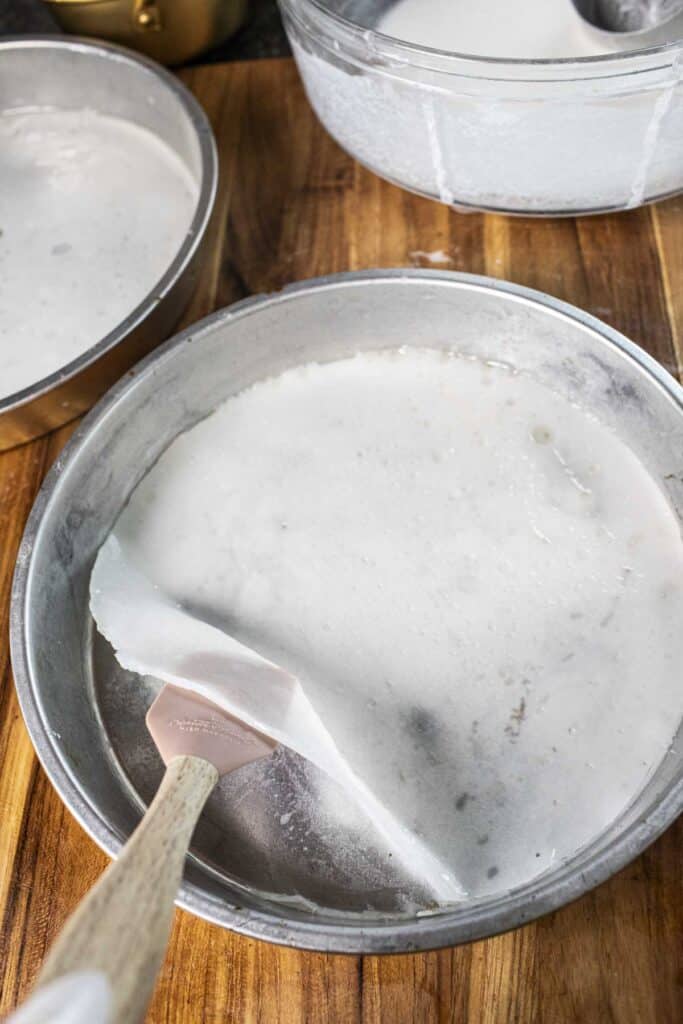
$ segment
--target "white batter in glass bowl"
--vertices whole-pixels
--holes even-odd
[[[354,157],[390,181],[453,206],[523,214],[558,215],[628,209],[679,191],[683,184],[683,43],[676,41],[648,50],[600,54],[571,8],[571,0],[355,0],[279,0],[287,31],[311,105],[328,131]]]

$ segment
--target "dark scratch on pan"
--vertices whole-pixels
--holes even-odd
[[[505,728],[505,733],[513,739],[519,737],[522,724],[526,716],[526,698],[521,696],[519,705],[512,710],[509,723]]]

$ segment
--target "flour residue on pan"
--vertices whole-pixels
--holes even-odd
[[[677,521],[660,490],[631,450],[601,422],[530,377],[505,367],[414,348],[403,352],[367,353],[331,364],[300,367],[246,390],[174,442],[139,486],[116,526],[112,542],[170,603],[294,674],[339,755],[338,778],[348,769],[473,898],[517,887],[572,855],[602,832],[631,802],[669,747],[682,711],[678,669],[683,657],[683,548]],[[95,615],[99,623],[123,599],[100,578]],[[335,786],[321,786],[321,813],[333,817]],[[279,724],[298,749],[300,732],[285,714]],[[164,679],[163,650],[145,668]],[[130,638],[104,630],[116,648],[131,648]],[[228,679],[213,695],[235,705]]]

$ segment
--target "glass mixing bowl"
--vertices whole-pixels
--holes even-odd
[[[405,43],[375,31],[381,17],[396,0],[279,0],[289,38],[311,105],[328,131],[355,158],[391,182],[454,206],[523,214],[567,215],[629,209],[680,191],[683,187],[683,40],[649,49],[577,59],[509,60],[461,55]]]

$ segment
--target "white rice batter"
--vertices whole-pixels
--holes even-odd
[[[591,56],[606,52],[605,42],[594,35],[581,19],[570,0],[400,0],[382,19],[378,27],[381,32],[415,44],[471,55],[507,58],[553,58]]]
[[[669,748],[683,709],[679,667],[683,662],[683,547],[678,523],[661,491],[631,450],[597,420],[525,374],[451,355],[411,349],[298,368],[251,387],[173,443],[136,490],[111,539],[152,582],[158,592],[295,674],[342,756],[392,814],[425,843],[473,897],[515,886],[573,854],[596,836],[631,802]],[[117,604],[134,620],[130,596],[107,588],[106,572],[99,571],[94,616],[116,648],[132,642],[113,627]],[[262,723],[290,732],[292,748],[301,750],[297,721],[264,705]],[[213,693],[234,708],[242,699],[228,677]],[[168,630],[156,674],[164,676],[163,650],[182,642]]]
[[[173,150],[150,132],[128,122],[91,111],[34,109],[0,114],[0,399],[21,390],[65,366],[108,334],[145,298],[173,260],[191,223],[199,189],[190,172]]]

